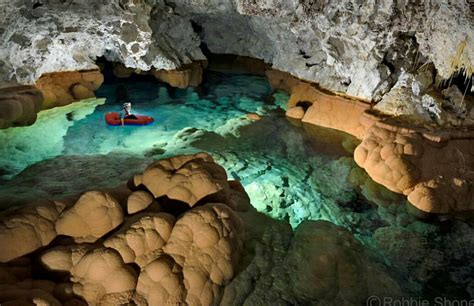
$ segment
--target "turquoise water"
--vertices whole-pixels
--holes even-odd
[[[288,95],[282,92],[273,93],[266,79],[257,76],[224,74],[212,72],[206,75],[206,80],[200,89],[174,89],[147,80],[123,82],[133,103],[133,112],[155,117],[155,124],[143,127],[126,126],[112,127],[105,125],[103,117],[108,111],[120,111],[121,103],[115,103],[116,84],[104,84],[97,93],[98,98],[43,112],[34,126],[0,131],[0,184],[0,204],[4,207],[44,198],[60,198],[72,196],[89,189],[114,187],[123,183],[135,173],[143,170],[152,160],[178,154],[207,151],[227,170],[229,177],[240,180],[257,209],[275,218],[286,220],[294,227],[305,219],[324,219],[346,227],[373,252],[374,257],[388,265],[416,294],[431,295],[435,292],[447,292],[457,297],[474,292],[474,264],[470,263],[474,255],[474,226],[471,222],[454,219],[444,223],[420,221],[413,216],[404,198],[374,183],[353,161],[351,151],[358,142],[351,136],[324,128],[294,126],[283,116]],[[261,115],[261,120],[253,121],[247,118],[248,112]]]

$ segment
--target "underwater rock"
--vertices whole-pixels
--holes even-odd
[[[363,254],[362,246],[349,232],[327,221],[305,221],[297,227],[285,260],[289,271],[291,287],[301,303],[311,303],[311,301],[322,301],[333,304],[363,304],[369,294],[379,296],[400,296],[400,289],[395,281],[372,265]]]
[[[250,113],[246,114],[247,118],[253,121],[256,121],[261,120],[261,116],[255,113]]]
[[[123,222],[123,212],[121,207],[115,199],[106,193],[95,191],[91,191],[83,194],[74,205],[74,206],[64,211],[56,222],[56,231],[60,234],[73,237],[76,242],[94,242],[105,234],[117,227]]]
[[[58,219],[65,206],[62,202],[42,202],[24,207],[15,210],[3,212],[0,216],[0,244],[3,246],[0,251],[0,262],[6,262],[32,252],[40,248],[49,244],[56,236],[55,223]]]
[[[371,262],[360,243],[346,230],[326,221],[305,221],[299,225],[293,233],[288,224],[253,211],[240,214],[246,226],[246,241],[254,241],[247,248],[245,254],[253,254],[245,258],[246,266],[225,289],[220,305],[310,304],[316,301],[330,305],[351,304],[349,305],[364,303],[369,295],[376,295],[394,297],[402,296],[401,288],[397,283],[382,267]],[[340,277],[335,276],[339,273]]]
[[[0,88],[0,129],[8,128],[14,126],[19,126],[32,125],[36,120],[38,112],[42,109],[43,101],[43,96],[39,90],[32,86],[22,86],[17,85],[13,86],[9,86]]]
[[[439,250],[430,246],[430,242],[428,238],[418,233],[403,228],[395,227],[386,227],[375,230],[374,239],[386,257],[389,258],[392,265],[396,266],[398,271],[411,276],[412,280],[414,279],[419,282],[425,282],[434,276],[436,272],[445,267],[446,263],[446,259],[443,253]]]

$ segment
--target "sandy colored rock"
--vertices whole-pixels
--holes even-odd
[[[200,154],[175,157],[158,161],[147,167],[142,176],[142,184],[152,193],[155,198],[166,196],[170,199],[182,201],[192,207],[200,200],[205,197],[216,193],[222,190],[228,189],[227,177],[224,169],[220,166],[214,163],[211,157],[201,152]]]
[[[137,276],[134,270],[125,264],[120,256],[115,250],[104,248],[100,248],[87,253],[70,271],[73,284],[73,292],[87,301],[89,305],[95,305],[102,304],[115,305],[130,302],[137,283]]]
[[[163,249],[165,253],[171,256],[178,265],[182,267],[183,278],[186,285],[186,303],[193,305],[212,305],[220,298],[221,290],[233,277],[236,272],[241,253],[244,234],[243,224],[239,217],[225,204],[207,204],[188,211],[177,221],[169,239]]]
[[[73,237],[76,242],[94,242],[101,237],[118,226],[123,222],[123,211],[119,204],[116,200],[106,193],[95,191],[91,191],[83,194],[75,204],[75,205],[62,213],[56,224],[56,229],[59,234],[65,235]]]
[[[48,73],[41,76],[36,82],[36,87],[41,90],[41,91],[45,97],[45,102],[42,109],[48,109],[53,107],[66,105],[78,100],[83,99],[90,98],[95,96],[94,91],[98,89],[104,80],[103,76],[99,70],[88,70],[84,71],[71,71]]]
[[[246,114],[247,118],[253,121],[256,121],[261,120],[261,116],[255,113],[250,113]]]
[[[321,92],[314,96],[313,104],[307,110],[302,120],[303,123],[309,123],[325,127],[336,129],[350,134],[361,139],[365,131],[365,126],[360,123],[360,117],[364,111],[370,108],[370,105],[359,101],[352,100],[338,96],[326,94]]]
[[[71,91],[74,98],[78,100],[84,99],[91,98],[95,96],[94,93],[85,86],[79,83],[78,83],[74,85],[73,84]]]
[[[87,244],[77,244],[79,245],[67,246],[62,246],[53,248],[47,251],[41,255],[40,260],[41,262],[48,270],[53,271],[69,272],[73,266],[75,266],[84,256],[88,252],[93,249],[93,245]]]
[[[0,245],[2,246],[0,250],[0,262],[7,262],[34,251],[39,248],[48,245],[56,236],[55,223],[64,207],[61,203],[49,202],[45,202],[27,206],[10,212],[5,212],[0,215]]]
[[[37,113],[41,110],[43,102],[43,95],[39,90],[32,86],[22,86],[16,85],[7,87],[0,88],[0,129],[15,126],[31,125],[36,121]]]
[[[290,118],[301,120],[304,116],[305,112],[302,106],[295,106],[295,107],[291,107],[286,111],[285,115]]]
[[[154,203],[154,197],[149,193],[145,191],[135,191],[128,197],[127,202],[127,213],[132,214],[136,213],[145,209]]]
[[[422,211],[433,213],[445,213],[470,210],[474,209],[474,190],[471,185],[474,179],[471,170],[474,166],[474,149],[472,145],[472,139],[450,139],[444,140],[434,137],[428,139],[423,135],[415,131],[377,122],[368,129],[361,144],[355,149],[354,158],[358,165],[365,169],[372,179],[393,191],[407,195],[409,202]]]
[[[290,93],[290,98],[287,103],[288,109],[286,114],[289,118],[298,119],[302,119],[302,123],[312,124],[342,131],[361,139],[365,131],[365,126],[360,122],[360,118],[363,112],[371,107],[370,104],[344,97],[339,95],[331,94],[306,81],[294,77],[287,73],[275,70],[267,70],[266,74],[271,86],[275,89],[281,89]]]
[[[174,261],[174,259],[166,255],[162,255],[142,269],[138,281],[136,291],[140,298],[149,305],[171,305],[184,304],[186,297],[186,289],[183,280],[182,268]]]
[[[135,263],[142,267],[146,266],[150,262],[154,260],[162,252],[161,249],[169,239],[175,220],[172,215],[164,213],[152,214],[134,216],[130,225],[125,224],[123,228],[105,241],[104,244],[107,247],[112,248],[118,251],[122,257],[125,263]]]
[[[203,72],[201,64],[198,62],[182,66],[178,69],[174,70],[154,70],[153,74],[157,79],[170,85],[174,87],[181,88],[186,88],[192,86],[194,87],[200,85],[202,81],[202,74]]]

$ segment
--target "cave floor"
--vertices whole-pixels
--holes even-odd
[[[0,131],[0,203],[2,208],[43,198],[56,199],[77,195],[89,189],[111,188],[124,183],[135,173],[142,171],[152,160],[185,153],[208,152],[226,169],[229,177],[241,181],[257,210],[278,219],[285,220],[295,227],[304,220],[327,220],[347,228],[373,253],[374,259],[383,262],[416,294],[427,296],[444,294],[455,297],[474,294],[474,264],[470,263],[474,253],[474,224],[456,218],[441,223],[420,221],[409,212],[410,207],[404,198],[373,182],[353,161],[351,151],[358,142],[352,136],[323,128],[294,126],[285,119],[284,110],[288,96],[282,92],[273,93],[265,77],[207,72],[203,86],[195,89],[174,89],[148,80],[105,83],[97,93],[97,98],[41,112],[36,125]],[[119,85],[126,88],[133,105],[133,112],[154,117],[156,122],[149,126],[107,126],[103,118],[106,112],[121,110],[121,101],[117,101],[116,90]],[[253,121],[246,116],[250,113],[257,113],[262,119]]]

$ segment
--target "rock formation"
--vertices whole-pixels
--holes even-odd
[[[64,72],[43,74],[36,82],[36,86],[43,92],[44,99],[42,108],[46,109],[58,106],[63,106],[77,100],[91,98],[95,96],[95,92],[103,82],[104,79],[102,74],[96,70],[90,71]]]
[[[88,1],[66,1],[62,3],[43,1],[37,5],[17,0],[0,5],[6,16],[2,21],[1,75],[22,84],[32,84],[42,75],[50,72],[98,69],[93,60],[101,56],[135,71],[149,71],[156,68],[159,78],[181,87],[183,78],[193,84],[200,78],[186,64],[206,59],[199,46],[202,42],[212,53],[245,56],[261,59],[275,68],[301,78],[317,83],[324,88],[367,100],[380,100],[397,82],[401,73],[431,62],[439,78],[448,79],[457,71],[464,69],[471,77],[474,59],[472,3],[464,1],[454,3],[446,0],[435,3],[410,3],[388,0],[375,3],[360,3],[353,0],[334,2],[274,1],[270,3],[252,2],[243,0],[202,2],[193,0],[168,2],[156,1],[111,1],[105,4]],[[261,67],[253,65],[252,70],[262,71]],[[161,70],[175,70],[168,74]],[[449,33],[442,29],[450,28]]]
[[[365,169],[372,179],[393,191],[407,196],[410,203],[422,211],[441,214],[473,210],[474,191],[471,187],[474,177],[472,172],[474,157],[472,149],[474,126],[467,120],[460,130],[458,126],[436,126],[425,124],[429,118],[429,109],[423,110],[420,97],[419,107],[408,110],[401,99],[418,99],[426,90],[421,83],[415,84],[417,79],[413,77],[406,77],[408,81],[401,82],[375,106],[345,97],[326,93],[314,85],[281,72],[269,70],[266,73],[273,88],[286,90],[291,94],[286,114],[289,118],[306,124],[322,126],[346,132],[362,140],[355,150],[354,157],[359,166]],[[401,103],[400,114],[393,113],[388,115],[379,111],[389,104]],[[440,114],[445,118],[451,118],[456,115],[443,110]],[[454,90],[449,90],[444,93],[446,97],[456,95]],[[396,95],[391,93],[398,90],[404,94]],[[387,107],[392,110],[398,107]],[[457,109],[454,105],[450,109]]]
[[[20,86],[10,86],[4,87],[0,86],[0,129],[16,126],[31,125],[36,121],[37,114],[42,108],[43,96],[39,90],[32,86]]]
[[[257,304],[284,301],[296,304],[320,301],[331,304],[360,303],[373,294],[398,296],[402,293],[397,283],[385,273],[382,267],[367,260],[363,247],[345,230],[325,221],[310,221],[302,223],[293,234],[287,222],[272,219],[258,212],[250,205],[248,197],[240,183],[218,176],[221,185],[225,182],[225,194],[218,191],[196,203],[193,196],[174,200],[161,193],[154,195],[148,188],[148,179],[141,183],[140,178],[156,167],[186,171],[188,177],[202,178],[193,184],[188,180],[168,179],[164,176],[153,176],[154,184],[163,184],[169,191],[182,185],[189,195],[197,195],[204,185],[196,183],[213,181],[221,169],[205,152],[194,155],[174,157],[155,162],[145,172],[130,181],[129,187],[139,190],[132,193],[128,190],[119,193],[86,192],[76,201],[52,202],[31,205],[0,215],[1,243],[0,258],[6,265],[0,264],[0,303],[44,303],[50,305],[113,305],[122,304],[151,305],[177,304],[200,305],[240,305],[246,303]],[[137,214],[126,214],[121,210],[129,203],[137,200],[137,195],[147,203]],[[166,209],[174,205],[181,205],[183,200],[188,206],[180,213]],[[31,274],[31,264],[39,261],[43,267],[35,267],[35,274]],[[154,200],[148,204],[150,195]],[[219,199],[221,203],[209,202]],[[38,279],[39,274],[47,279]]]
[[[393,191],[407,195],[409,202],[422,211],[436,213],[447,213],[474,210],[474,190],[471,185],[474,179],[474,152],[472,144],[474,140],[474,134],[472,129],[467,131],[457,131],[431,132],[412,128],[391,122],[391,120],[381,120],[373,116],[365,114],[364,118],[369,127],[365,133],[362,142],[355,150],[354,157],[359,166],[363,167],[374,180]]]

